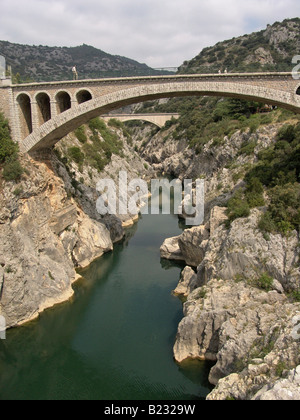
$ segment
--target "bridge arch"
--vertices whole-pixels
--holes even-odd
[[[121,90],[101,96],[78,105],[49,121],[43,125],[42,129],[37,130],[20,143],[21,151],[28,152],[51,147],[66,135],[91,119],[127,105],[157,99],[169,97],[198,96],[214,96],[238,98],[248,100],[253,100],[279,106],[300,113],[300,98],[291,92],[281,91],[263,86],[257,86],[235,82],[230,83],[198,81],[193,79],[188,81],[168,82],[158,84],[146,85],[141,85]]]
[[[55,95],[55,99],[57,108],[57,114],[60,114],[70,109],[71,109],[72,102],[70,93],[66,91],[60,91]]]
[[[19,116],[20,126],[21,136],[25,137],[31,134],[33,130],[32,119],[31,97],[25,92],[20,92],[16,98],[17,108]]]
[[[78,104],[81,104],[89,101],[93,99],[93,96],[91,91],[87,89],[82,89],[76,93],[76,97]]]
[[[167,121],[171,121],[173,118],[178,119],[180,116],[180,114],[174,113],[160,113],[138,114],[126,114],[116,114],[102,115],[103,120],[108,122],[111,120],[115,119],[122,122],[139,121],[147,122],[152,124],[159,128],[161,128],[165,125]]]
[[[296,95],[300,95],[300,86],[299,86],[296,92]]]
[[[38,120],[39,126],[44,125],[43,124],[51,119],[51,101],[49,96],[47,92],[38,92],[35,96],[35,100],[37,104],[38,118]]]
[[[120,117],[116,118],[120,120],[123,122],[137,121],[141,121],[145,122],[150,123],[159,128],[162,128],[163,124],[159,124],[159,123],[154,120],[156,119],[147,116],[139,117],[139,114],[135,115],[132,115],[132,117],[128,116],[129,117],[119,118]]]

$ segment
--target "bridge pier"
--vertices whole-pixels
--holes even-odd
[[[39,116],[38,103],[35,101],[31,101],[31,106],[32,124],[32,131],[37,130],[40,126]]]
[[[56,101],[52,100],[50,101],[51,117],[51,118],[55,118],[58,114],[58,105]]]

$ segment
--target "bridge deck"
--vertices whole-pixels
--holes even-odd
[[[145,76],[123,77],[110,78],[88,79],[72,80],[44,82],[33,82],[21,84],[10,84],[11,87],[16,88],[27,87],[56,86],[61,84],[64,85],[89,84],[127,82],[162,81],[187,79],[188,80],[194,79],[201,80],[211,80],[216,78],[222,80],[237,79],[235,78],[246,79],[253,78],[255,81],[259,78],[268,79],[271,77],[278,79],[280,77],[292,77],[292,72],[259,72],[257,73],[231,73],[223,74],[182,74],[174,75],[152,76]]]

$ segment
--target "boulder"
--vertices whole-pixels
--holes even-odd
[[[179,246],[179,236],[178,236],[166,239],[160,249],[160,254],[162,259],[163,258],[171,260],[175,260],[184,261],[184,257]]]
[[[179,283],[175,290],[174,289],[174,294],[179,295],[187,296],[194,290],[198,287],[197,276],[195,272],[191,267],[187,266],[188,267],[185,267],[181,274],[181,278]]]
[[[209,233],[205,226],[201,225],[202,226],[197,226],[190,229],[185,230],[181,236],[179,237],[178,242],[181,252],[187,265],[194,267],[197,267],[202,261],[205,255],[206,248],[209,237]]]
[[[110,233],[107,228],[104,224],[91,219],[84,215],[79,223],[78,232],[77,231],[78,240],[74,248],[72,253],[73,257],[76,262],[77,266],[81,268],[87,267],[92,261],[100,257],[105,253],[113,249],[113,244],[111,238]]]

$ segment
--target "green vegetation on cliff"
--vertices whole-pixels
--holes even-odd
[[[292,58],[299,51],[300,43],[299,39],[300,23],[300,18],[294,18],[275,23],[269,26],[264,30],[232,39],[227,41],[217,43],[215,46],[203,49],[200,54],[190,61],[186,61],[180,68],[179,73],[217,73],[219,70],[231,72],[275,71],[291,71],[293,67],[292,62]]]
[[[23,169],[19,161],[18,156],[18,145],[12,141],[9,128],[8,122],[0,112],[0,168],[2,168],[2,174],[3,178],[7,181],[15,181],[19,180],[23,172]]]
[[[128,133],[122,123],[115,123],[113,121],[107,126],[104,121],[99,118],[96,118],[91,120],[88,124],[80,127],[74,132],[75,136],[80,143],[77,145],[73,145],[67,148],[62,156],[58,156],[67,164],[72,162],[76,163],[81,172],[84,166],[89,166],[95,168],[100,173],[111,160],[112,155],[122,156],[123,152],[123,144],[116,133],[112,128],[118,128],[128,140]]]
[[[157,106],[153,109],[162,112],[179,112],[181,117],[164,128],[168,129],[174,124],[167,137],[171,137],[176,141],[186,141],[195,154],[200,156],[209,147],[212,153],[225,144],[225,137],[230,138],[238,132],[247,134],[236,155],[249,162],[239,180],[244,179],[244,186],[240,187],[232,196],[227,203],[229,220],[228,225],[237,218],[249,216],[251,208],[263,207],[267,209],[259,224],[259,228],[267,235],[271,233],[280,233],[286,235],[293,229],[300,230],[300,128],[299,117],[294,114],[284,110],[274,109],[263,104],[234,99],[212,98],[208,97],[200,98],[191,97],[182,99],[172,99],[168,103]],[[271,145],[256,152],[257,142],[255,134],[259,128],[271,124],[278,127],[278,133],[275,140]],[[226,165],[230,168],[235,165],[236,158],[232,155],[232,162]]]
[[[196,153],[201,153],[203,146],[209,142],[213,137],[215,145],[221,144],[225,136],[230,136],[235,132],[239,130],[245,131],[248,127],[253,132],[261,125],[271,123],[272,118],[269,112],[263,112],[271,110],[263,104],[256,102],[251,102],[235,99],[226,99],[206,97],[200,98],[190,97],[182,99],[171,99],[168,104],[160,105],[154,108],[157,112],[179,112],[181,115],[179,119],[173,122],[176,126],[173,135],[174,139],[181,140],[179,139],[186,138],[191,148],[195,149]],[[245,153],[250,152],[247,149],[241,153]]]

